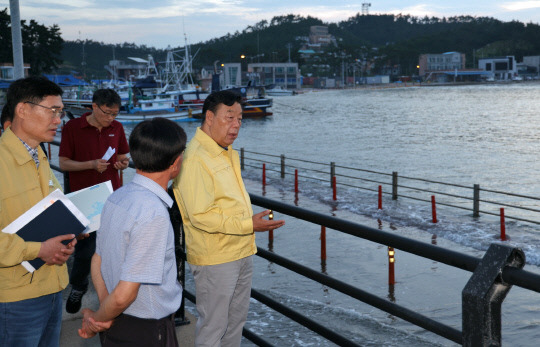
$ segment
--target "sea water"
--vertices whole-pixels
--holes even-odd
[[[540,197],[540,185],[537,181],[540,128],[540,83],[504,84],[438,87],[369,88],[311,92],[289,97],[274,97],[273,116],[262,119],[245,119],[234,147],[257,152],[303,159],[390,173],[396,170],[401,175],[470,186],[478,184],[485,188]],[[320,259],[320,226],[275,214],[286,221],[286,226],[274,232],[273,251],[293,260],[461,330],[461,292],[471,274],[457,269],[396,250],[396,286],[387,286],[387,247],[327,229],[327,261],[323,268]],[[297,196],[291,192],[291,180],[281,180],[277,174],[268,174],[268,186],[262,189],[260,169],[247,167],[243,174],[249,192],[307,208],[475,256],[481,257],[491,242],[495,242],[499,225],[494,218],[471,219],[471,213],[446,207],[439,211],[437,225],[430,222],[430,214],[425,204],[405,199],[386,202],[384,210],[376,210],[375,193],[340,187],[337,204],[330,200],[327,182],[301,181],[301,193]],[[435,345],[450,346],[454,343],[255,256],[253,287],[364,346],[430,346]],[[503,304],[503,344],[517,346],[534,346],[540,337],[540,298],[537,293],[513,287]],[[247,327],[277,346],[327,346],[331,343],[252,299]],[[507,221],[508,243],[522,248],[527,255],[527,271],[539,272],[540,258],[540,226],[523,222]],[[191,139],[199,123],[180,123]],[[257,240],[258,247],[269,248],[267,233],[258,233]],[[187,289],[194,292],[192,279],[188,272]],[[128,135],[133,126],[125,126]]]

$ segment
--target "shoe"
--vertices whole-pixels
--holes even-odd
[[[66,303],[66,312],[72,314],[76,313],[80,310],[82,302],[82,298],[83,296],[86,292],[86,290],[82,291],[76,290],[77,289],[72,289]]]

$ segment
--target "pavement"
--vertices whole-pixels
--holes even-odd
[[[81,338],[78,334],[78,330],[81,326],[82,322],[82,316],[81,311],[74,314],[70,314],[65,311],[65,307],[67,299],[71,290],[71,285],[69,285],[63,292],[63,309],[62,324],[60,342],[60,347],[86,347],[101,346],[99,336],[88,339]],[[190,322],[189,324],[175,327],[178,340],[180,346],[184,347],[189,347],[194,346],[195,329],[197,318],[192,314],[186,310],[185,315],[186,319]],[[82,308],[89,308],[95,311],[99,308],[99,301],[91,280],[89,282],[88,292],[82,298]],[[72,257],[70,257],[67,264],[70,272],[72,264]]]
[[[60,341],[60,347],[86,347],[101,346],[98,336],[88,339],[84,339],[79,336],[77,332],[81,325],[82,319],[80,313],[71,315],[64,312]],[[194,346],[195,327],[196,323],[196,317],[186,311],[186,317],[190,322],[190,324],[176,327],[176,332],[178,340],[180,346],[185,347]]]

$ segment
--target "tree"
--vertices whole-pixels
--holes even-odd
[[[32,20],[27,25],[25,20],[20,22],[23,42],[23,54],[25,62],[30,64],[30,75],[38,75],[56,70],[62,62],[61,56],[63,41],[59,27],[55,25],[47,27]],[[0,38],[4,44],[0,48],[0,58],[2,62],[13,62],[12,52],[11,29],[11,19],[7,12],[7,8],[0,12]]]

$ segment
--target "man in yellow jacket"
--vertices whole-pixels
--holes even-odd
[[[181,212],[185,230],[187,251],[187,259],[195,279],[198,317],[195,341],[195,346],[240,346],[243,327],[247,317],[251,289],[252,267],[252,255],[256,253],[255,231],[264,231],[281,227],[285,221],[262,219],[270,212],[267,210],[253,215],[250,199],[242,180],[238,153],[231,147],[238,135],[242,120],[241,96],[234,92],[225,90],[213,93],[207,97],[203,106],[203,122],[186,149],[180,175],[174,180],[174,192]]]
[[[76,237],[67,230],[65,235],[55,237],[43,242],[26,242],[16,234],[8,234],[0,232],[0,346],[54,346],[59,344],[62,309],[62,297],[61,292],[68,284],[68,275],[65,263],[74,250],[75,240],[66,246],[61,242]],[[8,89],[7,101],[13,108],[12,125],[0,136],[0,231],[56,188],[55,181],[51,176],[51,170],[46,156],[38,143],[52,141],[63,114],[62,91],[57,85],[42,77],[30,77],[13,82]],[[40,258],[46,263],[33,273],[29,273],[20,262]]]

